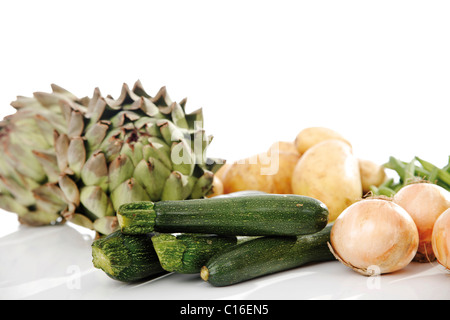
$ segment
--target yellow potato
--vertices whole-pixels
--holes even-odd
[[[280,152],[286,152],[299,154],[297,149],[294,141],[290,142],[286,141],[279,141],[272,144],[268,151],[269,153],[273,151],[273,150],[277,150]]]
[[[288,194],[292,194],[292,183],[291,185],[292,174],[300,156],[296,151],[292,152],[281,151],[278,145],[274,148],[269,149],[267,153],[263,153],[229,164],[229,167],[224,169],[222,168],[218,172],[222,178],[224,189],[224,193],[229,193],[247,190],[255,190],[269,193]],[[220,172],[222,169],[226,172]]]
[[[260,154],[231,164],[230,168],[227,171],[223,181],[224,189],[224,194],[235,192],[249,190],[256,190],[270,193],[274,193],[272,169],[270,171],[270,164],[265,164],[265,158],[268,154]]]
[[[222,181],[216,176],[215,175],[213,179],[212,192],[206,197],[211,198],[220,195],[221,195],[224,193],[224,189]]]
[[[387,177],[384,167],[373,162],[373,161],[365,159],[359,159],[359,165],[360,169],[361,181],[364,194],[365,193],[369,192],[372,185],[379,187],[382,183],[386,181]]]
[[[281,194],[292,194],[292,178],[293,172],[299,159],[300,159],[300,155],[296,152],[295,153],[291,152],[279,152],[279,169],[277,173],[273,177],[273,185],[274,193]]]
[[[323,202],[328,208],[330,213],[329,218],[330,222],[335,220],[343,210],[353,203],[361,199],[362,195],[362,187],[360,175],[358,159],[353,155],[351,147],[347,143],[340,140],[326,140],[315,145],[307,150],[302,156],[298,162],[294,170],[292,180],[292,189],[295,194],[306,195],[317,199]]]
[[[323,127],[309,127],[302,130],[297,136],[295,140],[295,143],[297,150],[300,154],[304,154],[307,150],[316,144],[326,140],[334,139],[342,141],[346,143],[351,146],[350,142],[345,139],[342,135],[335,131],[331,129]]]
[[[231,166],[231,164],[229,163],[224,163],[220,169],[213,175],[218,178],[222,181],[223,181],[226,174],[228,170]]]

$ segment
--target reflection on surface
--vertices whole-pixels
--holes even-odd
[[[217,288],[205,282],[197,275],[168,274],[153,280],[129,284],[113,280],[92,265],[91,244],[95,235],[83,229],[80,230],[69,225],[36,228],[21,226],[0,239],[0,299],[169,299],[230,299],[247,300],[270,299],[416,299],[450,299],[450,275],[438,265],[429,263],[422,264],[412,263],[400,272],[385,275],[375,278],[361,276],[337,261],[318,263],[244,282],[233,286]]]
[[[57,226],[35,227],[19,226],[16,231],[0,238],[0,255],[2,259],[0,278],[0,298],[7,299],[25,298],[57,286],[65,286],[69,289],[76,289],[81,286],[80,281],[82,275],[92,271],[91,244],[94,236],[87,233],[82,233],[68,225]]]

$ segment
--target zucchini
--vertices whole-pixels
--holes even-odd
[[[121,205],[117,213],[118,220],[122,232],[128,234],[144,234],[153,232],[168,233],[196,233],[243,236],[294,236],[318,232],[325,227],[328,221],[328,208],[320,201],[310,197],[297,195],[259,194],[245,194],[241,196],[233,196],[217,198],[154,202],[138,202]]]
[[[313,234],[296,237],[263,237],[241,243],[229,248],[214,256],[202,267],[200,275],[202,279],[214,286],[226,286],[252,279],[301,266],[307,263],[323,261],[336,260],[327,245],[330,240],[331,224],[319,232]]]
[[[119,230],[105,237],[95,240],[92,244],[92,254],[94,267],[103,270],[107,275],[113,279],[124,282],[133,282],[157,277],[167,272],[161,266],[157,255],[154,249],[153,244],[151,239],[152,235],[128,235],[122,234]]]
[[[194,274],[200,272],[202,267],[213,255],[230,246],[237,244],[237,237],[199,234],[181,234],[177,235],[167,234],[159,234],[152,237],[152,241],[162,267],[167,271],[186,274]]]

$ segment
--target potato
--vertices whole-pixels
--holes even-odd
[[[273,150],[277,150],[280,152],[286,152],[298,154],[298,152],[294,141],[290,142],[286,141],[280,141],[273,143],[270,147],[268,151],[269,153]]]
[[[373,161],[365,159],[359,159],[359,163],[361,180],[363,192],[366,193],[370,191],[370,186],[374,185],[378,187],[384,182],[386,181],[387,177],[384,167],[373,162]]]
[[[279,169],[277,173],[273,177],[273,185],[274,193],[281,194],[292,194],[292,178],[293,172],[295,168],[300,157],[299,153],[287,152],[279,152]]]
[[[331,129],[323,127],[310,127],[302,130],[297,136],[295,140],[295,143],[297,150],[300,154],[304,154],[307,150],[316,144],[326,140],[334,139],[342,141],[346,143],[351,147],[351,143],[345,139],[342,135],[335,131]]]
[[[214,175],[212,189],[212,193],[208,194],[207,198],[211,198],[216,196],[221,195],[224,193],[224,189],[223,184],[219,177],[215,176]]]
[[[225,195],[226,194],[234,192],[249,190],[256,190],[271,193],[273,192],[273,175],[265,175],[261,174],[262,165],[257,156],[233,163],[228,170],[223,181]],[[258,159],[256,163],[255,163],[254,159]]]
[[[281,151],[276,153],[270,151],[266,153],[261,153],[252,157],[233,163],[227,171],[223,181],[224,189],[224,193],[229,193],[247,190],[255,190],[269,193],[288,194],[292,194],[292,185],[291,183],[293,171],[300,157],[298,153]]]
[[[353,203],[361,199],[362,195],[362,187],[358,159],[353,155],[351,147],[347,143],[340,140],[326,140],[315,145],[307,150],[302,156],[295,167],[292,178],[292,193],[313,197],[323,202],[328,208],[330,213],[329,218],[330,222],[335,220],[343,210]]]
[[[231,166],[231,164],[229,163],[224,163],[220,169],[213,175],[218,178],[222,181],[223,181],[226,174],[228,170]]]

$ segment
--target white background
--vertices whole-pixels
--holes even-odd
[[[207,132],[215,137],[208,155],[236,160],[266,150],[269,145],[278,140],[293,140],[300,130],[309,126],[327,126],[339,131],[353,143],[355,154],[383,163],[391,154],[408,161],[416,155],[445,164],[449,155],[447,146],[449,120],[450,56],[450,3],[446,1],[264,1],[197,1],[114,1],[0,1],[0,117],[15,111],[8,105],[18,95],[30,96],[34,91],[50,91],[50,84],[55,83],[80,96],[92,95],[94,87],[99,87],[103,93],[118,97],[123,82],[131,84],[140,79],[149,93],[156,93],[161,86],[166,86],[172,99],[179,101],[187,96],[189,112],[203,107]]]
[[[189,112],[203,107],[207,132],[215,137],[207,155],[233,160],[240,159],[264,151],[274,142],[294,140],[299,130],[311,126],[326,126],[338,131],[351,141],[356,155],[383,163],[392,155],[407,161],[416,155],[441,165],[446,164],[449,154],[450,94],[450,1],[324,1],[250,0],[206,1],[137,1],[91,1],[15,1],[0,1],[0,118],[15,111],[9,104],[18,95],[31,96],[34,91],[50,91],[50,83],[56,83],[81,97],[92,94],[95,87],[99,87],[102,93],[118,97],[123,82],[131,85],[139,78],[150,95],[157,92],[161,86],[166,86],[172,99],[179,101],[187,96]],[[16,227],[17,221],[2,216],[2,231]]]

